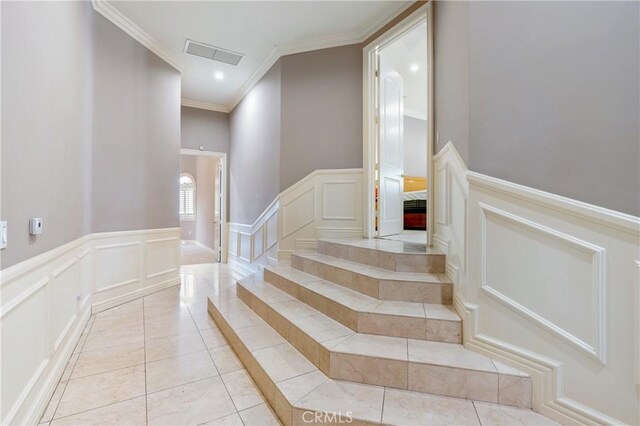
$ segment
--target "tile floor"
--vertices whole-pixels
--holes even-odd
[[[181,241],[181,264],[184,265],[203,264],[212,263],[217,263],[217,257],[206,250],[197,245],[193,242],[185,240]]]
[[[41,424],[108,425],[120,424],[187,425],[205,424],[224,425],[260,425],[279,424],[278,420],[207,312],[207,296],[216,294],[235,283],[242,275],[222,264],[182,266],[182,285],[177,286],[93,315],[88,323],[41,420]]]
[[[404,230],[399,234],[382,237],[382,239],[388,240],[399,241],[410,243],[422,244],[426,244],[426,231],[412,230]]]

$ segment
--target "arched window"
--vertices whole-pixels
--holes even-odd
[[[194,177],[187,173],[182,173],[180,176],[180,206],[179,208],[180,220],[185,221],[192,221],[196,219],[196,190]]]

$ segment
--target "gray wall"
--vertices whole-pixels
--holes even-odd
[[[252,89],[230,114],[230,155],[229,160],[230,168],[230,222],[252,224],[279,193],[281,117],[280,106],[281,94],[281,70],[279,60]]]
[[[286,56],[282,57],[282,131],[280,175],[280,191],[284,190],[317,169],[362,168],[362,47],[358,45],[345,46]]]
[[[229,153],[229,114],[201,109],[181,106],[181,148],[198,150],[201,145],[207,151]]]
[[[436,121],[442,145],[451,138],[464,156],[465,145],[463,136],[465,123],[464,100],[468,89],[469,123],[468,161],[470,170],[634,215],[640,215],[640,41],[639,4],[635,2],[482,2],[466,4],[438,2],[436,6]],[[468,59],[450,52],[464,52],[464,23],[468,19]],[[452,123],[459,126],[459,130],[452,130]],[[468,60],[468,74],[463,70]]]
[[[180,73],[100,15],[94,14],[94,83],[92,211],[93,232],[179,227],[178,203],[180,132]]]
[[[427,177],[427,148],[428,130],[427,121],[409,116],[404,116],[403,124],[404,126],[404,136],[403,153],[404,159],[403,163],[404,169],[404,173],[409,176],[414,176]]]
[[[190,174],[196,181],[197,186],[197,176],[198,172],[197,167],[197,156],[191,155],[180,155],[180,172]],[[181,239],[188,240],[197,240],[197,230],[196,221],[182,221],[181,219],[180,223],[181,235]],[[198,195],[197,192],[198,188],[196,186],[196,204]]]
[[[453,143],[463,159],[468,163],[469,157],[469,3],[464,1],[437,1],[434,5],[434,77],[435,129],[439,136],[435,149],[437,153],[449,140]]]
[[[2,2],[2,147],[1,179],[2,183],[1,218],[8,221],[8,247],[0,252],[2,269],[54,248],[90,232],[90,200],[89,196],[90,172],[86,166],[89,162],[91,138],[91,69],[88,60],[91,47],[91,32],[89,21],[92,6],[79,2]],[[43,217],[45,232],[36,238],[29,238],[28,221],[30,217]]]
[[[0,214],[9,224],[9,246],[0,252],[2,269],[13,265],[91,232],[128,230],[179,226],[177,202],[180,138],[180,74],[92,10],[89,2],[2,2],[2,208]],[[29,217],[43,217],[44,233],[34,239],[28,236]]]

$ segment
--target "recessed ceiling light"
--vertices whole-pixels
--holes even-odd
[[[220,71],[216,71],[218,72],[215,72],[214,77],[216,80],[223,80],[224,78],[224,73]]]
[[[412,64],[410,67],[410,71],[413,72],[417,72],[419,70],[419,66],[416,64]]]

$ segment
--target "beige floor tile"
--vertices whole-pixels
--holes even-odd
[[[348,412],[356,419],[372,422],[381,422],[384,389],[380,387],[345,382],[334,380],[330,380],[321,385],[299,401],[295,406],[310,410],[334,413],[340,413],[346,416]]]
[[[144,332],[142,318],[142,314],[140,313],[140,320],[117,322],[114,321],[112,325],[108,326],[106,321],[101,324],[102,329],[92,328],[81,351],[91,351],[140,341],[144,340]],[[117,318],[119,317],[109,317],[109,319]]]
[[[146,398],[142,396],[103,407],[87,411],[55,420],[50,425],[90,425],[94,426],[131,425],[146,425]]]
[[[366,306],[363,311],[381,314],[402,316],[420,318],[425,318],[424,308],[422,303],[406,302],[399,301],[383,300]]]
[[[363,334],[355,334],[340,344],[333,347],[333,351],[357,355],[378,356],[390,359],[401,360],[407,361],[407,339],[403,338],[384,336],[379,336]]]
[[[244,368],[241,362],[233,350],[230,346],[225,346],[213,349],[209,351],[213,359],[219,374],[224,374]]]
[[[236,411],[222,381],[219,377],[215,377],[149,394],[147,398],[147,405],[148,425],[196,425],[230,415]]]
[[[144,342],[140,341],[123,345],[110,347],[104,349],[85,352],[80,353],[80,355],[70,378],[77,378],[118,369],[144,364]]]
[[[300,400],[329,379],[319,370],[314,370],[314,371],[295,377],[277,383],[277,386],[280,391],[292,404]]]
[[[71,375],[80,355],[80,353],[74,353],[71,357],[67,364],[63,373],[60,380],[61,382],[65,382],[71,378]]]
[[[265,324],[237,329],[236,332],[238,336],[245,344],[250,351],[253,351],[272,346],[278,345],[286,342],[284,338],[281,336],[269,326]]]
[[[211,328],[218,329],[217,325],[211,316],[207,311],[206,313],[199,315],[194,315],[192,316],[197,328],[200,330]]]
[[[420,393],[387,388],[385,391],[383,417],[382,422],[388,424],[411,425],[479,425],[472,401],[460,399],[441,397]]]
[[[142,310],[138,310],[133,312],[116,315],[112,315],[103,317],[96,317],[91,327],[89,334],[89,338],[97,334],[110,331],[134,328],[138,328],[143,326],[143,315]]]
[[[76,379],[71,379],[68,383],[54,416],[55,419],[122,401],[143,395],[145,391],[145,378],[144,365],[116,370]]]
[[[316,370],[316,366],[311,363],[308,359],[289,344],[285,343],[280,345],[275,346],[255,351],[253,355],[274,382],[278,382]]]
[[[252,380],[247,371],[243,369],[222,375],[221,377],[230,395],[237,410],[240,411],[254,406],[264,402],[262,395]]]
[[[244,425],[238,413],[235,413],[230,415],[226,416],[204,423],[204,424],[208,425],[217,426],[244,426]]]
[[[261,426],[282,425],[275,414],[267,404],[261,404],[245,410],[244,410],[239,413],[245,426]]]
[[[497,371],[491,359],[470,350],[459,344],[427,341],[408,339],[408,347],[409,361],[460,368],[497,373]]]
[[[145,332],[145,339],[150,339],[197,332],[197,329],[194,322],[190,316],[182,316],[177,318],[173,317],[150,318],[145,320],[144,326]]]
[[[40,423],[49,422],[53,418],[58,405],[60,401],[66,386],[66,382],[62,383],[61,381],[57,386],[49,402],[41,419],[40,418]]]
[[[326,341],[354,334],[353,330],[321,314],[315,316],[303,317],[291,320],[291,322],[318,342]]]
[[[205,344],[208,349],[213,349],[224,346],[228,345],[228,343],[220,330],[216,328],[210,328],[200,330],[201,336]]]
[[[151,393],[219,375],[207,350],[194,353],[147,363],[146,368],[146,374],[147,392]]]
[[[202,351],[206,349],[199,332],[147,340],[145,344],[146,356],[146,361],[149,362],[191,353]]]
[[[96,314],[96,318],[101,318],[110,316],[124,315],[143,311],[142,310],[143,303],[142,299],[138,299],[119,305]]]
[[[531,410],[509,407],[487,403],[474,402],[481,424],[488,426],[493,426],[530,425],[540,426],[549,425],[557,425],[557,423],[542,415]]]

